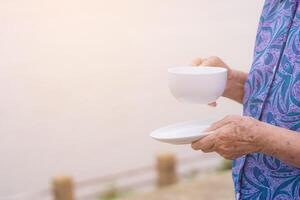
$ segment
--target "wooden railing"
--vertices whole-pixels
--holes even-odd
[[[154,175],[144,180],[133,181],[122,186],[112,189],[122,192],[134,188],[145,187],[150,185],[154,185],[157,187],[165,187],[176,183],[180,178],[184,178],[201,172],[201,169],[197,168],[189,169],[188,171],[178,172],[178,167],[199,162],[207,162],[210,158],[208,157],[199,159],[199,156],[181,159],[178,161],[174,153],[161,153],[156,156],[156,163],[151,166],[146,166],[110,175],[90,179],[77,182],[73,180],[72,176],[64,175],[55,176],[52,180],[51,188],[39,191],[35,193],[21,195],[17,195],[13,197],[5,198],[5,200],[33,200],[37,199],[42,200],[85,200],[96,199],[96,197],[107,194],[107,187],[99,191],[98,188],[99,185],[107,185],[107,183],[111,183],[122,179],[135,177],[149,173],[154,173]],[[89,192],[82,195],[77,195],[78,190],[82,190],[85,188],[93,187],[91,186],[98,187],[96,192]],[[4,198],[0,198],[0,200],[4,200]]]

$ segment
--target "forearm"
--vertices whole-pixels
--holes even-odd
[[[297,132],[282,128],[270,125],[265,123],[261,123],[261,125],[259,129],[260,134],[262,135],[261,140],[261,147],[262,145],[261,152],[263,153],[272,156],[276,158],[292,165],[296,167],[300,167],[300,136]]]
[[[247,79],[248,75],[247,73],[236,70],[233,70],[230,74],[228,78],[228,83],[227,88],[224,93],[223,96],[227,98],[231,99],[239,103],[243,103],[244,91],[244,85]]]

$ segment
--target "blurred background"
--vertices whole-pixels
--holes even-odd
[[[158,152],[167,151],[174,152],[179,157],[192,156],[220,158],[212,154],[206,155],[192,151],[189,146],[175,146],[159,143],[150,138],[149,134],[152,130],[168,124],[189,120],[221,117],[230,114],[241,114],[241,106],[225,99],[220,99],[218,108],[211,108],[205,105],[190,105],[177,102],[168,91],[166,69],[172,66],[189,65],[194,58],[215,55],[219,56],[233,68],[246,71],[250,68],[257,25],[263,4],[261,0],[242,1],[238,0],[190,0],[186,1],[178,0],[114,0],[110,1],[96,0],[0,0],[0,132],[1,136],[0,141],[0,198],[28,192],[33,192],[41,188],[47,188],[52,176],[59,174],[70,174],[76,180],[82,180],[152,164]],[[208,164],[204,161],[199,164],[204,166]]]

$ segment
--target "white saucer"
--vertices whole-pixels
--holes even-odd
[[[194,121],[190,121],[171,125],[158,129],[152,132],[150,135],[152,138],[161,142],[162,142],[179,145],[180,144],[189,144],[206,136],[209,134],[208,132],[204,133],[203,131],[209,127],[213,122],[214,121],[209,120],[205,121],[195,120]]]

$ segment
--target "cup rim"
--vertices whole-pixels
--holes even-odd
[[[189,66],[181,66],[177,67],[174,67],[168,68],[168,73],[175,74],[193,75],[207,75],[223,73],[229,71],[225,68],[212,66],[203,66],[199,67]]]

